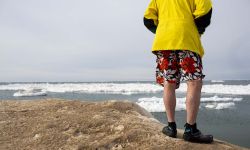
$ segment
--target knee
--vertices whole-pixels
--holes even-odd
[[[200,90],[202,89],[202,84],[203,84],[202,80],[191,80],[193,81],[189,81],[187,82],[188,88],[194,88]]]
[[[164,81],[164,90],[168,90],[175,91],[176,87],[176,83],[171,83],[166,81],[165,83]]]

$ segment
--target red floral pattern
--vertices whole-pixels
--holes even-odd
[[[156,72],[156,82],[161,85],[164,86],[164,81],[166,81],[170,83],[176,83],[176,88],[178,88],[182,79],[182,81],[193,80],[202,79],[206,76],[202,74],[202,61],[199,55],[193,52],[186,50],[164,50],[160,51],[156,51],[152,52],[157,56],[156,63],[157,63]]]
[[[168,61],[166,59],[162,58],[160,61],[159,66],[160,71],[161,70],[168,69]]]
[[[180,64],[183,70],[188,73],[193,73],[197,70],[196,69],[194,65],[195,63],[194,59],[190,58],[191,57],[188,57],[184,58],[182,62]]]
[[[164,78],[159,76],[155,79],[157,79],[157,83],[162,84],[164,83]]]

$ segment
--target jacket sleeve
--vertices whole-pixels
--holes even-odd
[[[156,2],[156,0],[151,0],[149,5],[144,14],[144,24],[151,32],[155,33],[157,28],[158,22],[158,10]]]
[[[195,23],[200,34],[203,34],[204,33],[206,28],[210,25],[212,13],[212,5],[211,0],[195,0],[195,11],[193,13],[195,19]]]

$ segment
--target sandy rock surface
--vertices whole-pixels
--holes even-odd
[[[232,149],[243,149],[243,148],[221,141],[216,140],[213,144],[198,144],[186,142],[181,139],[182,135],[182,131],[179,130],[178,138],[174,139],[165,136],[160,132],[164,125],[153,118],[152,115],[134,103],[126,101],[121,101],[92,102],[55,100],[13,101],[0,101],[0,149],[6,150],[23,149],[34,149],[45,150],[49,149],[66,150],[101,149],[100,150],[110,149],[112,150],[129,149],[140,149],[144,150],[149,149],[155,150],[168,149],[195,149],[199,150]]]

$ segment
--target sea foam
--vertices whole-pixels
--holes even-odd
[[[10,83],[12,84],[0,85],[0,90],[25,90],[35,88],[41,89],[46,92],[64,93],[66,92],[89,93],[96,93],[115,94],[119,94],[128,95],[135,94],[154,93],[158,93],[163,91],[162,87],[156,84],[152,83],[29,83],[23,84],[15,83],[17,84]],[[202,92],[206,93],[215,94],[220,94],[241,95],[250,95],[250,84],[246,85],[233,85],[213,84],[206,84],[208,85],[203,85]],[[186,92],[187,86],[185,83],[182,83],[180,87],[177,91],[178,92]]]
[[[217,110],[224,109],[232,108],[235,106],[235,102],[242,101],[242,98],[238,98],[224,97],[212,96],[214,97],[201,98],[201,106],[205,105],[205,108],[210,109],[219,109]],[[152,112],[165,112],[165,110],[163,100],[162,98],[152,97],[150,98],[140,98],[138,99],[137,104],[146,109],[147,111]],[[185,105],[186,98],[177,98],[176,105],[176,111],[178,111],[185,110],[186,108],[186,103]]]
[[[33,83],[31,84],[16,84],[0,85],[0,90],[25,90],[35,88],[44,89],[42,90],[48,92],[63,93],[68,92],[87,93],[97,93],[116,94],[120,94],[127,95],[145,93],[155,93],[160,92],[162,91],[162,87],[155,84],[147,83]]]
[[[224,83],[226,81],[222,80],[211,80],[212,83]]]
[[[41,89],[40,89],[30,88],[32,89],[20,90],[19,91],[14,93],[13,96],[16,97],[25,97],[40,96],[45,96],[48,94],[46,92]]]

